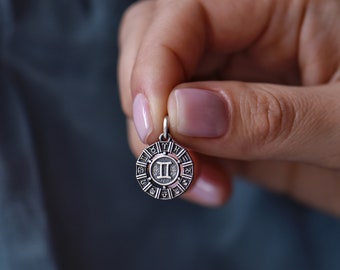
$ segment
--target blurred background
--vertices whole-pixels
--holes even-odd
[[[116,77],[117,47],[117,29],[122,13],[132,1],[104,0],[0,0],[0,240],[0,270],[36,270],[63,269],[82,270],[121,269],[204,270],[227,269],[236,270],[339,269],[340,221],[305,208],[284,197],[269,193],[249,184],[241,179],[235,179],[232,199],[226,206],[218,209],[207,209],[179,200],[168,202],[156,201],[141,191],[134,177],[135,159],[128,148],[125,129],[125,120],[120,108]]]

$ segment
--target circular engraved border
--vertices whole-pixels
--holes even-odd
[[[170,200],[179,196],[185,192],[189,187],[194,177],[194,163],[188,151],[170,138],[167,140],[160,140],[144,149],[143,151],[137,160],[136,165],[136,179],[143,191],[153,198],[163,200]],[[161,156],[167,156],[174,160],[177,164],[179,169],[178,177],[171,183],[167,185],[162,185],[156,182],[150,175],[150,167],[153,162]]]

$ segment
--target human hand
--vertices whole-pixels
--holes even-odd
[[[198,176],[192,188],[184,195],[187,199],[209,206],[221,205],[229,197],[231,176],[238,174],[246,177],[270,190],[286,194],[308,205],[340,216],[340,1],[296,0],[292,1],[266,0],[257,1],[247,0],[153,0],[138,2],[127,11],[122,22],[120,36],[119,82],[122,107],[127,117],[130,147],[137,156],[144,147],[143,143],[153,143],[161,133],[163,117],[169,113],[171,133],[175,140],[194,151],[199,166]]]

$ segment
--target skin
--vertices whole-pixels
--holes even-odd
[[[293,0],[289,1],[271,0],[158,0],[137,2],[127,10],[121,24],[120,41],[119,80],[121,103],[127,118],[130,147],[135,155],[139,155],[145,145],[156,141],[162,130],[163,117],[169,113],[171,134],[177,142],[191,149],[198,165],[197,178],[193,186],[184,196],[188,200],[208,206],[222,205],[229,197],[231,192],[231,178],[235,175],[240,175],[274,192],[282,193],[309,206],[340,217],[340,15],[340,2],[336,0]],[[202,89],[220,97],[227,109],[227,116],[221,125],[227,128],[217,136],[195,134],[191,136],[181,130],[176,109],[176,89]],[[136,131],[132,108],[135,97],[142,92],[148,101],[149,124],[150,133],[140,138]],[[208,200],[202,188],[206,183],[211,188]]]

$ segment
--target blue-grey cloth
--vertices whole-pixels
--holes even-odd
[[[239,179],[235,180],[234,192],[231,200],[226,206],[219,209],[206,209],[181,200],[166,202],[157,201],[143,194],[134,178],[135,161],[127,145],[124,117],[120,110],[116,78],[117,46],[117,30],[122,11],[133,1],[107,0],[0,0],[0,250],[0,270],[103,270],[108,269],[125,270],[217,270],[221,269],[236,270],[340,270],[340,221],[297,204],[288,198],[270,193]]]

